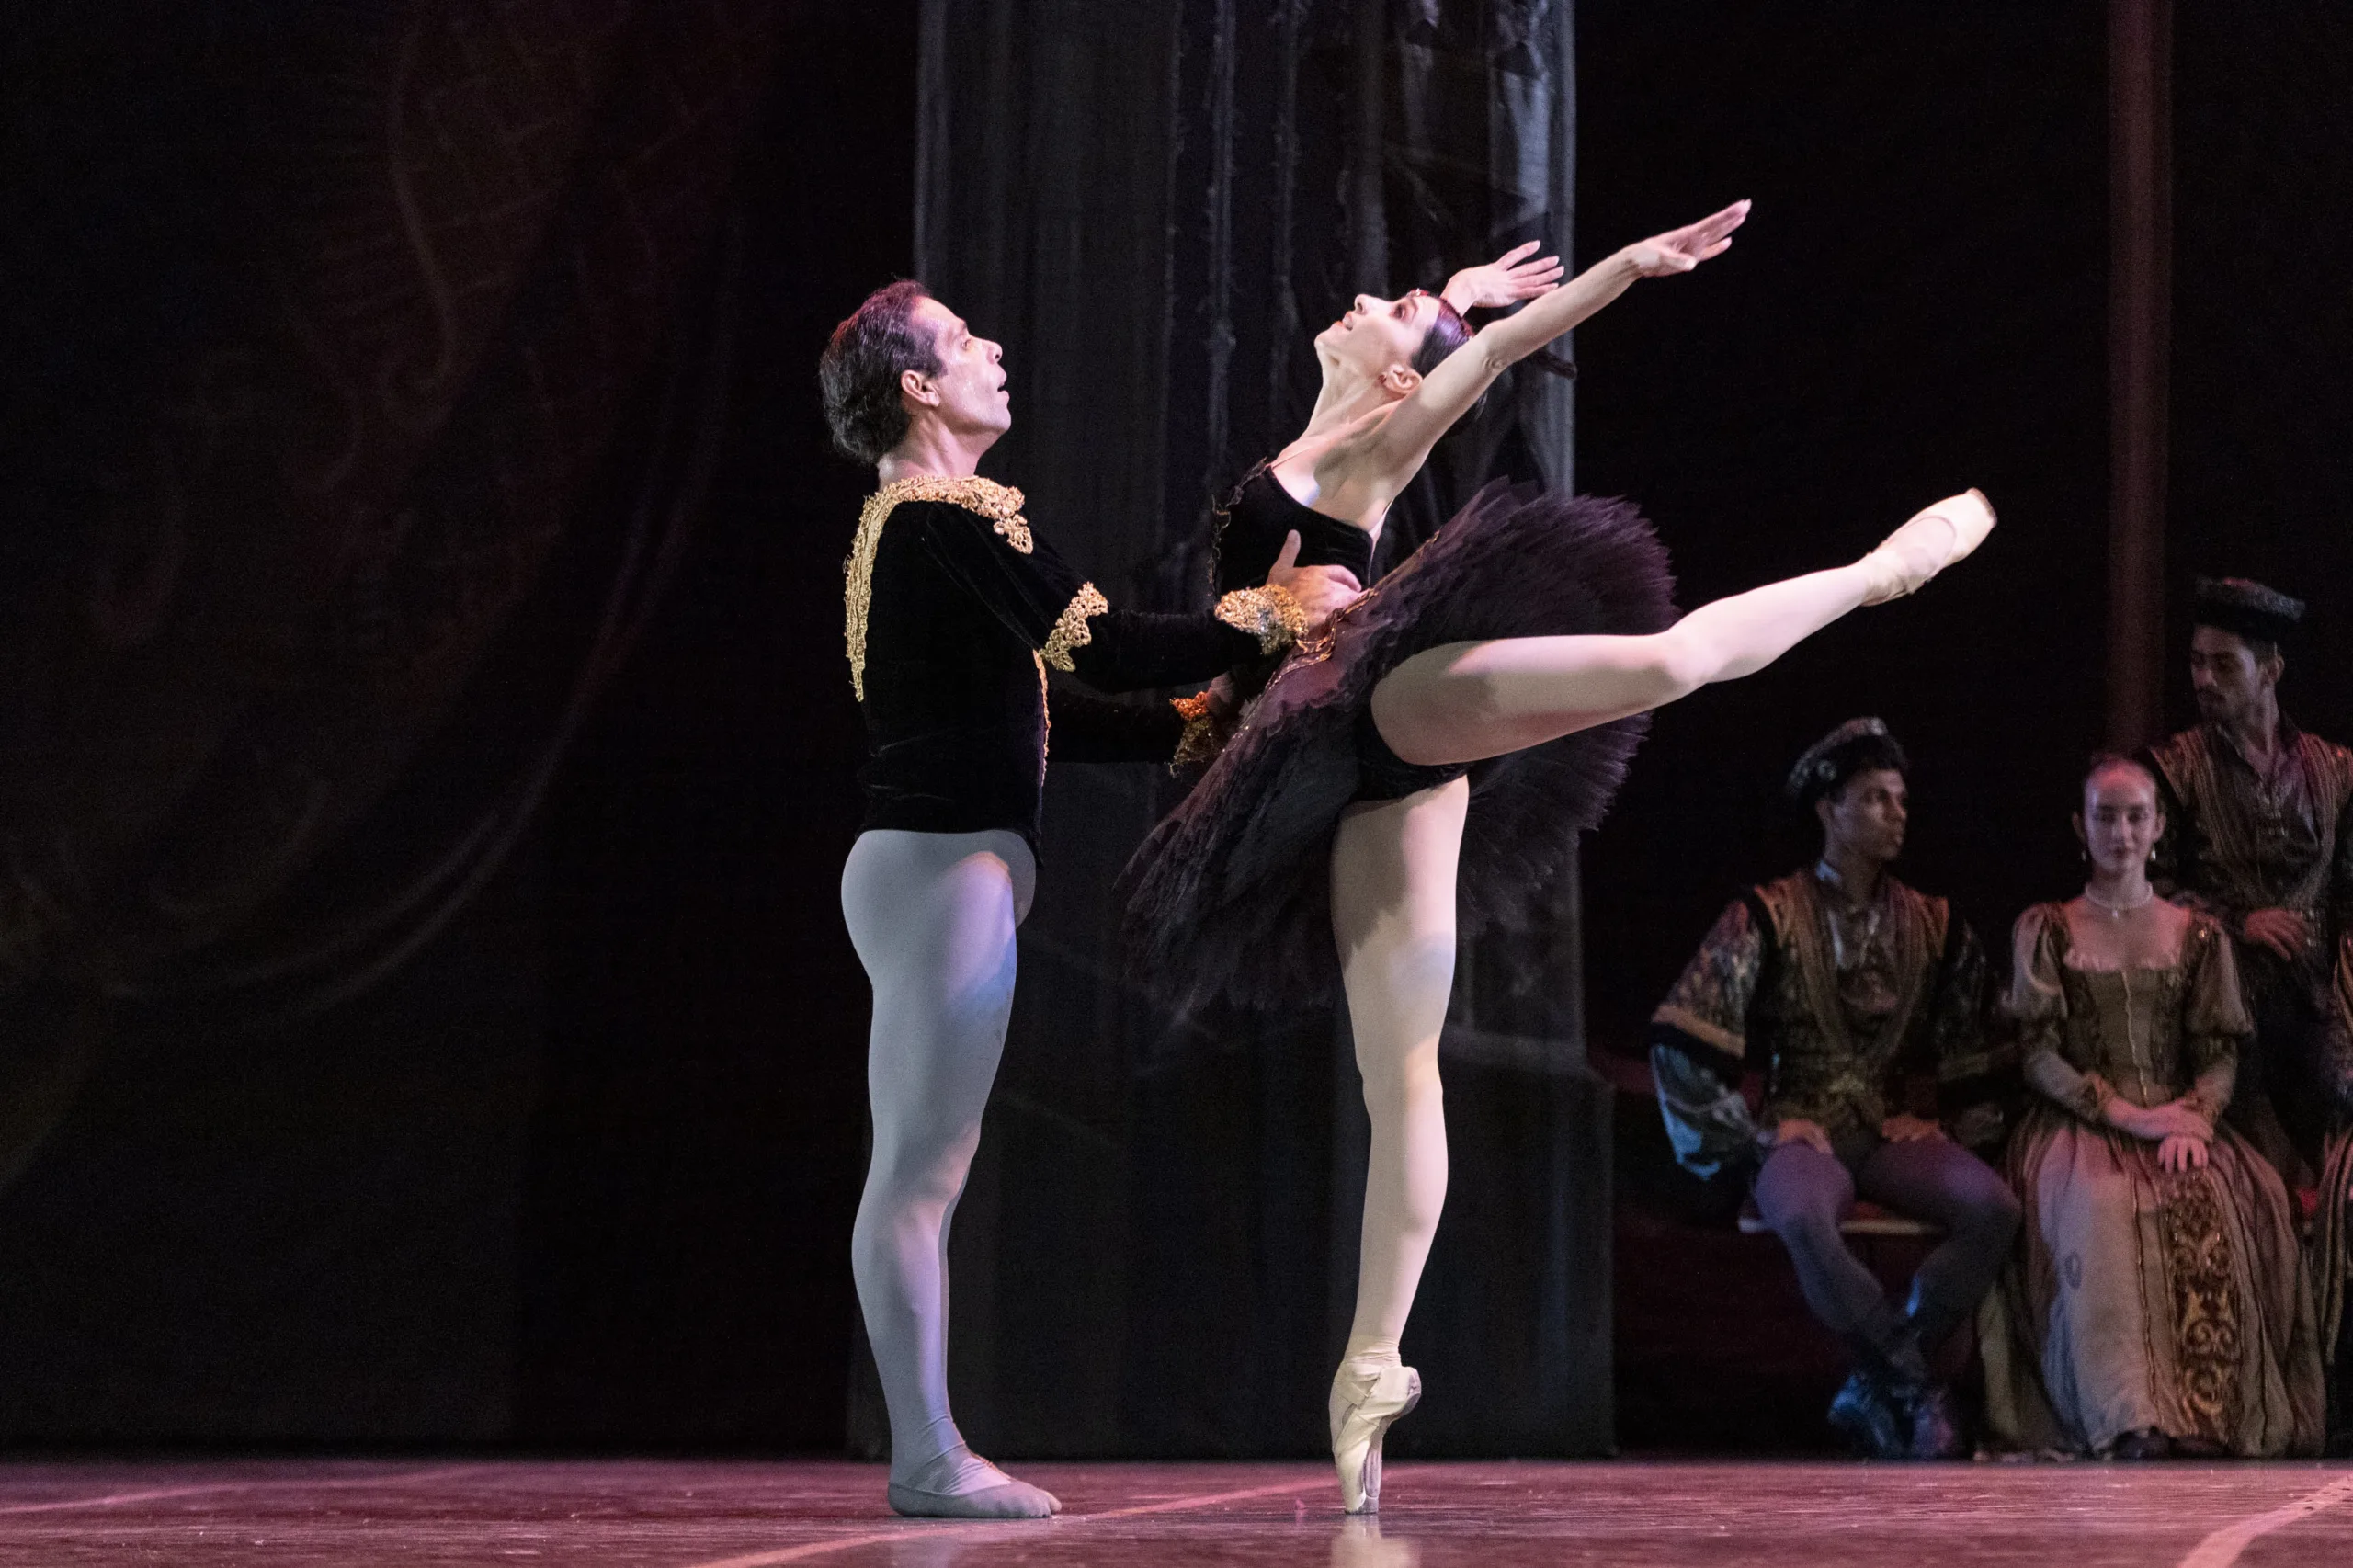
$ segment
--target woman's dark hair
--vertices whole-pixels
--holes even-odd
[[[1465,319],[1446,299],[1437,298],[1437,313],[1411,363],[1411,369],[1419,376],[1427,377],[1437,366],[1470,341],[1473,332]],[[1575,364],[1543,349],[1528,357],[1526,362],[1551,374],[1565,378],[1575,377]]]
[[[1471,340],[1472,330],[1462,315],[1444,298],[1437,298],[1435,316],[1410,364],[1416,375],[1426,377],[1455,351]]]
[[[905,437],[909,420],[901,398],[900,380],[906,369],[936,376],[942,369],[933,340],[913,319],[917,301],[931,296],[921,282],[902,279],[874,291],[835,330],[820,358],[819,376],[824,409],[835,449],[861,464],[873,465]]]

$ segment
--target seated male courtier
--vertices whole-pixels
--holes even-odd
[[[1863,1451],[1878,1457],[1951,1458],[1963,1449],[1947,1394],[1930,1377],[1929,1356],[1974,1310],[2006,1259],[2021,1211],[1998,1175],[1955,1138],[1998,1132],[1984,955],[1974,935],[1943,900],[1913,891],[1887,871],[1902,849],[1907,823],[1906,755],[1877,718],[1845,722],[1799,758],[1786,792],[1820,822],[1824,850],[1815,865],[1745,892],[1728,906],[1652,1020],[1651,1056],[1663,1111],[1680,1162],[1702,1176],[1754,1161],[1757,1211],[1788,1248],[1808,1306],[1847,1346],[1856,1368],[1830,1407],[1830,1421]],[[1922,1265],[1900,1309],[1838,1232],[1859,1194],[1896,1212],[1939,1225],[1947,1234]],[[1737,1087],[1746,1060],[1764,1068],[1763,1115],[1753,1120]]]

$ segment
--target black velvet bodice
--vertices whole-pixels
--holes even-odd
[[[1302,540],[1296,565],[1343,565],[1368,588],[1375,540],[1362,528],[1315,511],[1290,494],[1267,465],[1262,463],[1242,481],[1221,511],[1218,536],[1218,571],[1220,590],[1262,580],[1277,558],[1288,531],[1298,530]],[[1362,771],[1358,799],[1392,801],[1444,783],[1468,770],[1463,765],[1423,766],[1404,762],[1381,738],[1368,709],[1358,719],[1357,748]],[[1255,688],[1272,674],[1272,661],[1266,661],[1256,673]]]
[[[1217,529],[1217,585],[1220,593],[1262,584],[1278,558],[1287,534],[1296,529],[1302,537],[1297,564],[1345,566],[1369,587],[1374,537],[1353,524],[1326,516],[1298,501],[1285,489],[1267,464],[1261,464],[1241,482],[1220,510]]]
[[[1024,524],[1016,528],[950,501],[910,499],[890,508],[872,544],[870,588],[863,606],[862,697],[871,758],[859,776],[867,801],[863,826],[932,832],[1016,831],[1036,846],[1050,719],[1054,754],[1072,761],[1167,760],[1174,753],[1183,722],[1166,704],[1116,704],[1046,688],[1042,661],[1049,658],[1099,691],[1131,691],[1208,679],[1260,653],[1260,638],[1211,614],[1168,615],[1114,610]],[[854,560],[851,612],[854,626],[860,617]]]

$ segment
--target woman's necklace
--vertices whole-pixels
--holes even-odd
[[[2155,897],[2154,887],[2144,884],[2143,892],[2137,900],[2127,903],[2112,903],[2099,897],[2089,885],[2086,886],[2083,895],[2087,903],[2104,911],[2112,918],[2119,918],[2149,906]]]

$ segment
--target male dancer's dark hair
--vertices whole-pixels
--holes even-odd
[[[874,465],[905,437],[909,422],[900,393],[900,377],[908,369],[936,375],[942,368],[931,338],[912,320],[917,301],[930,296],[923,283],[902,278],[874,291],[834,332],[820,359],[819,377],[824,411],[835,449],[862,465]]]

